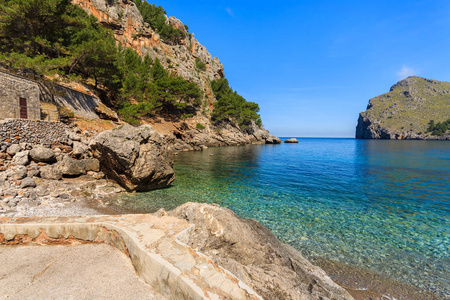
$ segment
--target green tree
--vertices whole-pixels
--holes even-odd
[[[253,120],[258,126],[262,125],[261,119],[259,113],[259,105],[256,103],[247,101],[240,95],[229,87],[228,79],[219,79],[211,82],[211,87],[215,96],[217,101],[214,105],[214,110],[212,114],[213,119],[216,123],[220,123],[222,121],[227,120],[235,122],[242,128],[248,127]]]
[[[173,43],[178,44],[181,39],[185,38],[185,34],[182,30],[174,28],[171,24],[166,21],[166,12],[161,6],[157,6],[154,4],[150,4],[146,1],[140,0],[133,0],[141,14],[145,22],[149,23],[152,28],[159,33],[161,37],[164,41]]]

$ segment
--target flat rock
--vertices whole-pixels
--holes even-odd
[[[62,171],[60,163],[52,165],[47,165],[40,168],[40,174],[41,178],[46,179],[54,180],[58,180],[62,179]]]

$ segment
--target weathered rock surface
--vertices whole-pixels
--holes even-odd
[[[129,191],[148,191],[154,189],[167,187],[174,179],[174,172],[172,168],[173,162],[170,150],[163,137],[155,130],[151,126],[145,125],[136,128],[129,125],[122,125],[112,130],[104,131],[93,138],[90,143],[91,149],[95,152],[95,156],[99,159],[102,170],[111,178],[117,181],[118,183]]]
[[[298,143],[299,141],[295,138],[289,138],[291,139],[287,139],[283,142],[288,143]]]
[[[237,127],[236,125],[229,122],[225,122],[218,128],[204,122],[206,124],[204,129],[192,129],[185,123],[181,124],[179,128],[166,136],[167,141],[171,144],[171,148],[175,151],[184,151],[201,150],[205,147],[232,146],[251,144],[280,144],[282,141],[278,138],[271,135],[266,129],[259,127],[253,123],[247,129],[243,130]]]
[[[183,242],[211,257],[215,263],[224,267],[251,287],[265,299],[353,299],[346,291],[331,280],[322,269],[314,266],[293,248],[280,242],[269,230],[254,220],[240,219],[231,211],[217,205],[193,203],[187,203],[170,212],[169,215],[185,219],[189,222],[195,224],[195,228],[189,236],[179,237]]]
[[[82,160],[75,160],[69,157],[70,156],[65,156],[62,161],[62,162],[57,164],[57,165],[61,165],[61,171],[63,175],[64,176],[75,177],[80,176],[86,174],[86,166],[84,161]]]
[[[40,168],[40,174],[41,178],[45,179],[56,180],[60,180],[62,177],[63,176],[62,171],[60,164],[53,164],[55,165],[50,165],[44,166]]]
[[[11,146],[7,148],[6,152],[11,156],[13,156],[21,150],[21,147],[17,144],[12,144]]]
[[[37,162],[52,162],[56,161],[55,153],[50,149],[45,147],[39,146],[37,146],[32,149],[29,154],[32,160],[36,161]]]
[[[450,83],[446,82],[427,79],[414,76],[400,81],[390,88],[390,92],[374,98],[370,99],[369,103],[365,112],[360,113],[356,130],[356,138],[361,139],[431,139],[450,140],[450,132],[443,136],[434,136],[427,132],[428,124],[431,120],[438,122],[446,121],[450,115]]]
[[[29,151],[26,150],[26,151],[17,152],[14,157],[12,161],[13,164],[16,165],[20,165],[24,166],[28,164],[29,162]]]

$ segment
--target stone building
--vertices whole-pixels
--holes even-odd
[[[13,118],[17,118],[35,120],[41,120],[40,90],[39,86],[36,82],[7,73],[0,71],[0,119]]]

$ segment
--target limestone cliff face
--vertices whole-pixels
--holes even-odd
[[[224,78],[224,68],[218,58],[212,56],[203,45],[202,45],[194,38],[193,34],[189,35],[186,31],[183,23],[179,20],[173,17],[168,17],[167,22],[186,33],[186,38],[182,39],[177,44],[169,44],[161,40],[160,35],[151,28],[148,24],[144,22],[143,18],[135,4],[129,0],[117,0],[113,1],[103,0],[72,0],[72,3],[78,5],[90,14],[96,17],[102,25],[113,30],[116,40],[124,46],[132,48],[142,55],[148,55],[153,59],[158,58],[164,67],[169,70],[189,81],[194,82],[204,91],[208,98],[210,107],[211,107],[214,100],[208,81],[221,78]],[[199,59],[205,63],[206,67],[206,72],[196,69],[195,59]]]
[[[161,39],[159,34],[144,22],[143,18],[134,2],[130,0],[72,0],[73,4],[78,5],[90,14],[96,17],[102,25],[113,30],[115,38],[122,46],[134,49],[142,56],[148,55],[153,59],[158,58],[163,66],[169,71],[182,77],[188,81],[196,83],[205,93],[209,111],[213,109],[215,100],[208,81],[224,78],[224,68],[218,58],[212,56],[203,45],[196,40],[193,35],[187,32],[183,23],[174,17],[166,17],[166,21],[176,28],[182,30],[185,34],[185,38],[175,42],[166,42]],[[223,124],[222,128],[216,128],[210,122],[209,117],[202,115],[198,115],[186,120],[178,122],[172,121],[170,132],[160,126],[161,120],[146,122],[168,137],[175,151],[198,150],[205,146],[218,146],[268,143],[266,144],[278,144],[282,141],[276,137],[270,135],[268,131],[253,124],[248,128],[244,130],[230,123]],[[196,69],[196,62],[199,58],[206,66],[206,71]],[[197,123],[203,124],[205,128],[201,129],[196,128]]]
[[[431,139],[450,140],[450,132],[443,136],[434,136],[427,132],[428,123],[432,120],[436,122],[442,122],[448,119],[450,115],[450,83],[413,76],[400,81],[391,87],[390,92],[371,99],[365,112],[360,113],[356,130],[356,138],[361,139]]]

